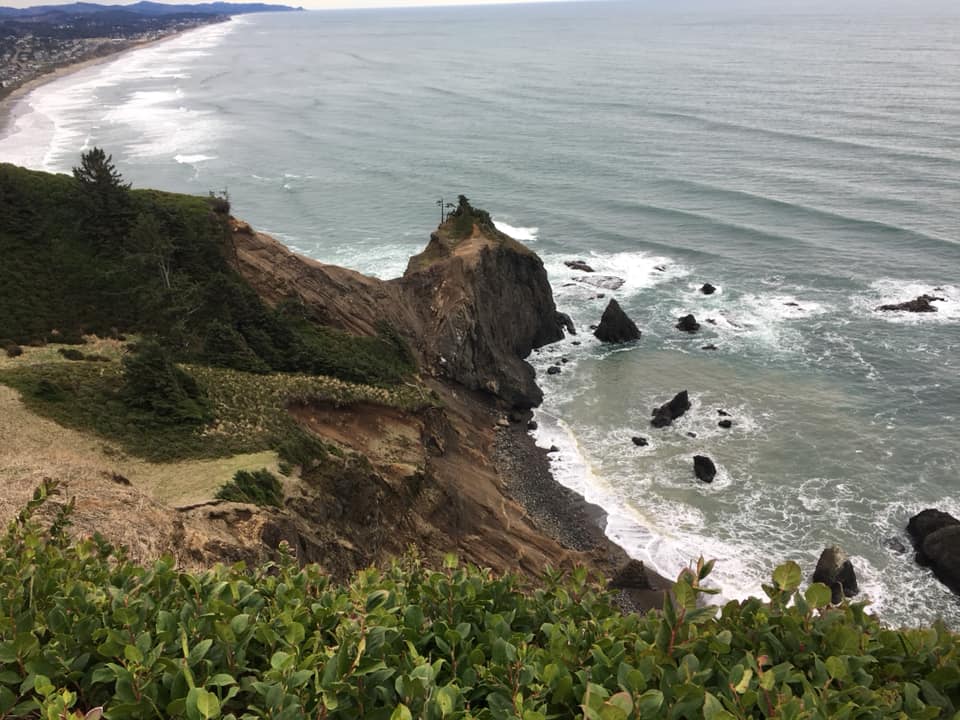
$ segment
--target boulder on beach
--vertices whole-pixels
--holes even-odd
[[[700,292],[705,295],[710,295],[716,292],[716,287],[709,283],[705,283],[700,289]]]
[[[693,457],[694,465],[694,474],[700,480],[706,483],[711,483],[716,476],[717,470],[714,463],[709,457],[702,455],[697,455]]]
[[[916,552],[915,559],[921,565],[930,567],[938,579],[956,594],[960,594],[960,520],[945,512],[934,509],[926,509],[909,519],[907,528]]]
[[[654,588],[649,579],[643,562],[635,559],[630,559],[621,567],[609,582],[610,589],[650,590]]]
[[[836,545],[823,550],[819,559],[813,575],[813,582],[818,582],[828,586],[831,590],[831,602],[838,605],[844,597],[852,597],[859,593],[859,589],[855,571],[851,562],[844,552]]]
[[[678,319],[678,321],[675,327],[683,332],[694,333],[698,331],[701,327],[693,314],[689,314]]]
[[[937,301],[943,302],[945,298],[924,294],[912,300],[899,303],[881,305],[876,309],[879,311],[901,311],[918,313],[937,312],[937,308],[930,303]]]
[[[585,261],[581,260],[573,260],[569,261],[564,261],[564,264],[568,267],[572,269],[582,271],[582,272],[593,273],[594,269],[588,265]]]
[[[689,398],[688,391],[685,390],[678,393],[668,402],[655,409],[652,414],[651,426],[658,428],[667,427],[676,419],[682,416],[691,406]]]
[[[641,338],[641,332],[636,325],[625,313],[615,299],[611,299],[608,304],[601,318],[601,322],[594,332],[595,337],[603,342],[614,343],[620,343],[635,340]]]

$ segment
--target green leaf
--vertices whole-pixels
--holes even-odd
[[[194,666],[202,660],[209,651],[214,641],[210,638],[203,640],[191,648],[188,657],[188,665]]]
[[[445,717],[453,713],[456,707],[457,702],[460,696],[460,691],[456,686],[448,685],[437,690],[435,696],[436,701],[442,716]]]
[[[824,584],[818,582],[810,585],[805,592],[804,596],[808,604],[814,608],[820,608],[825,607],[831,604],[831,600],[832,594],[830,588]]]
[[[664,702],[664,694],[659,690],[653,689],[645,692],[637,699],[636,705],[638,713],[641,718],[657,714]]]
[[[220,706],[218,698],[211,692],[201,689],[197,689],[196,706],[201,716],[206,719],[219,717],[220,713]]]
[[[828,674],[834,679],[843,680],[849,677],[849,668],[846,660],[835,656],[831,656],[826,659],[825,664]]]
[[[704,720],[736,720],[735,716],[724,709],[718,698],[707,691],[705,695],[703,709],[703,716]]]
[[[236,684],[236,681],[233,676],[225,673],[219,673],[207,680],[206,685],[216,687],[232,685]]]
[[[408,707],[401,703],[395,708],[390,717],[390,720],[412,720],[412,715]]]
[[[798,588],[802,579],[802,571],[799,565],[793,561],[789,561],[775,568],[772,578],[774,582],[781,591],[792,591]]]

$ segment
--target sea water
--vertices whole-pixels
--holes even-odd
[[[718,558],[714,581],[730,599],[757,593],[775,565],[793,558],[810,573],[822,548],[836,543],[851,555],[873,609],[891,624],[924,623],[940,615],[960,627],[960,602],[897,547],[910,514],[932,506],[960,515],[960,19],[951,6],[813,11],[636,2],[252,15],[189,33],[46,85],[27,96],[0,147],[0,159],[54,171],[69,171],[83,149],[102,145],[133,184],[201,194],[228,190],[234,213],[311,257],[385,277],[398,276],[439,220],[438,198],[450,202],[461,192],[544,258],[559,307],[573,317],[580,333],[531,356],[547,398],[538,412],[537,442],[560,449],[552,455],[555,476],[609,511],[608,535],[668,576],[700,555]],[[644,331],[640,343],[602,346],[588,331],[614,296]],[[650,428],[650,410],[686,388],[694,407],[669,429]],[[879,304],[910,299],[926,292],[943,298],[934,314],[876,313]],[[575,258],[625,283],[617,290],[593,288],[563,262]],[[692,455],[712,456],[720,472],[710,486],[693,479]],[[693,312],[703,327],[692,337],[673,328],[678,316]],[[732,429],[718,428],[719,410],[730,413]],[[719,289],[708,297],[698,291],[706,281]]]

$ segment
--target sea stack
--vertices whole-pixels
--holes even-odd
[[[608,304],[603,314],[599,325],[594,332],[595,337],[603,342],[612,343],[621,343],[639,339],[641,336],[641,332],[636,325],[625,313],[615,299],[611,299]]]
[[[691,406],[687,389],[677,394],[668,402],[655,409],[652,414],[651,426],[658,428],[667,427],[676,419],[682,416]]]

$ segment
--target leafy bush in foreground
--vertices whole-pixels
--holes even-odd
[[[45,485],[7,533],[0,562],[0,715],[57,718],[68,708],[78,715],[103,705],[106,718],[414,718],[586,718],[607,720],[631,718],[951,718],[960,702],[960,641],[942,627],[895,631],[883,628],[857,604],[829,608],[829,590],[818,583],[799,593],[800,568],[791,562],[777,569],[766,601],[731,602],[720,610],[697,606],[700,580],[710,572],[709,562],[681,576],[674,600],[647,616],[620,614],[607,593],[581,569],[568,574],[549,572],[535,590],[515,578],[446,562],[443,571],[432,571],[409,559],[382,571],[364,570],[346,587],[335,586],[314,566],[299,568],[291,557],[247,571],[241,564],[198,573],[178,572],[168,557],[141,568],[99,538],[72,543],[64,533],[70,506],[55,516],[50,529],[42,532],[33,515],[55,486]]]

